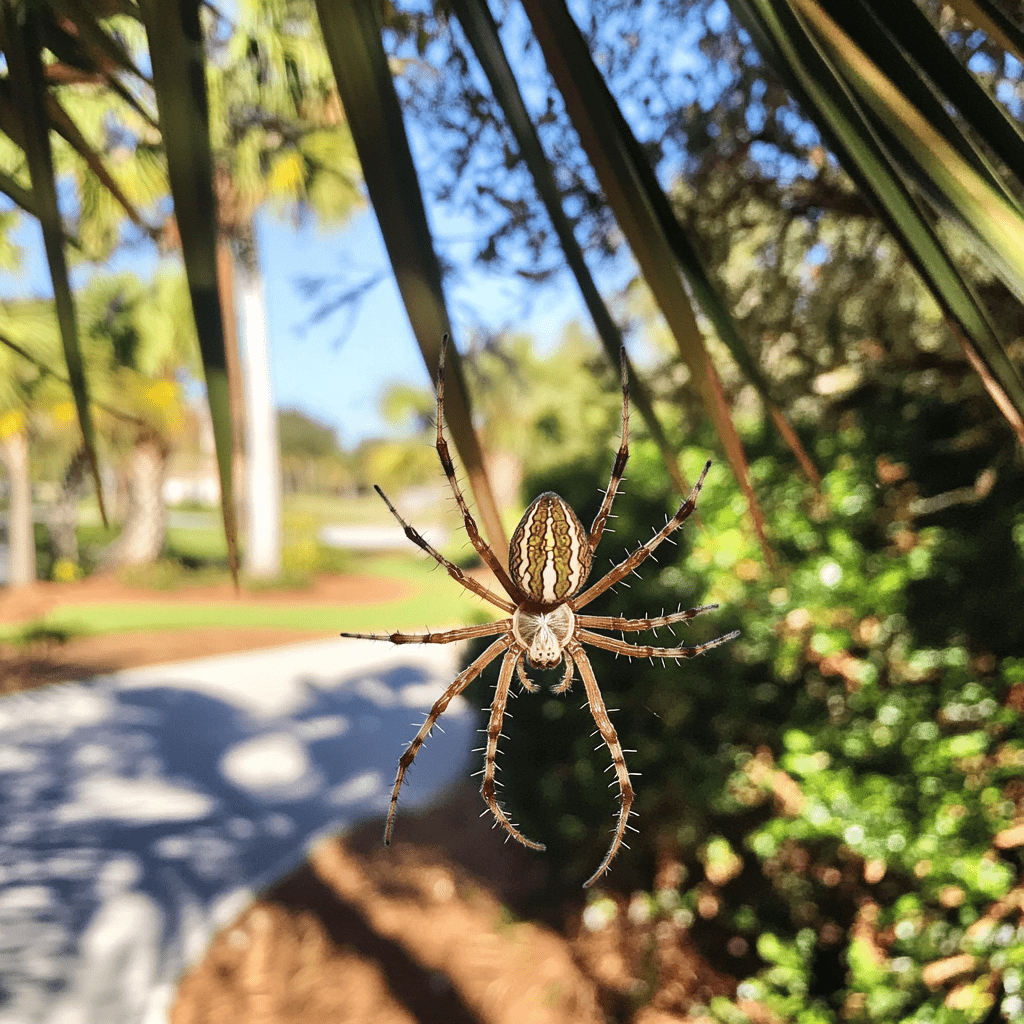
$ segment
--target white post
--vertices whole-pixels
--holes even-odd
[[[252,247],[245,246],[237,263],[238,301],[241,322],[240,339],[240,356],[245,386],[246,418],[246,490],[248,531],[245,544],[243,570],[245,576],[256,579],[272,579],[280,574],[282,542],[282,489],[277,421],[270,370],[266,308],[254,237]]]

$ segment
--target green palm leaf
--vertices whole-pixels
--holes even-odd
[[[171,186],[203,366],[214,435],[222,497],[221,505],[232,575],[237,579],[238,567],[237,530],[232,481],[232,432],[223,324],[218,292],[217,263],[217,219],[213,188],[213,159],[210,140],[203,39],[199,3],[165,3],[160,0],[144,0],[142,10],[150,45],[153,76]]]
[[[54,293],[54,300],[69,377],[102,518],[106,524],[106,513],[96,453],[95,431],[90,408],[89,390],[80,349],[77,321],[64,248],[64,228],[58,204],[47,112],[48,94],[42,66],[40,32],[36,13],[30,7],[19,12],[10,2],[4,2],[2,23],[12,96],[17,117],[20,121],[19,132],[30,170],[33,201],[40,224]]]
[[[876,205],[946,315],[947,320],[998,407],[1024,443],[1024,384],[1007,356],[1004,342],[999,338],[971,286],[943,244],[917,196],[909,190],[891,154],[882,143],[872,120],[854,96],[853,88],[825,55],[824,44],[792,8],[797,5],[805,17],[814,18],[823,11],[810,0],[797,0],[793,6],[783,0],[735,0],[757,44],[783,78],[808,115],[812,117],[847,170]],[[985,213],[998,222],[1000,213],[989,207]]]
[[[502,108],[519,146],[520,156],[529,168],[539,195],[543,202],[606,353],[613,367],[617,365],[624,346],[622,335],[598,290],[564,209],[554,174],[523,100],[515,77],[501,43],[495,23],[486,5],[467,0],[454,0],[453,8]],[[631,400],[643,418],[678,491],[685,493],[689,488],[681,473],[676,456],[653,407],[649,393],[627,357]]]
[[[437,371],[442,336],[452,333],[445,302],[441,271],[426,218],[419,182],[409,147],[401,111],[383,45],[376,5],[356,0],[316,0],[325,42],[369,193],[414,334],[432,377]],[[471,421],[468,397],[456,350],[448,347],[449,385],[446,391],[446,419],[470,483],[486,533],[502,560],[509,545],[484,466],[481,448]]]
[[[524,5],[545,58],[608,201],[672,333],[748,503],[752,519],[766,554],[770,557],[763,516],[751,483],[745,455],[717,373],[708,353],[680,273],[685,266],[692,280],[699,280],[709,307],[721,306],[676,220],[647,162],[591,58],[586,43],[562,0],[524,0]],[[736,347],[733,355],[754,381],[762,378],[731,326],[726,336]],[[721,322],[732,323],[721,307]]]

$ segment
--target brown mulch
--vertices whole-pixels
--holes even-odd
[[[561,920],[560,928],[522,918],[517,909],[535,906],[544,881],[544,856],[510,844],[479,815],[481,802],[474,786],[465,783],[437,808],[400,819],[401,834],[390,849],[381,846],[381,821],[362,826],[345,837],[322,841],[303,866],[281,880],[214,938],[202,962],[187,971],[180,984],[170,1024],[300,1024],[335,1021],[393,1024],[588,1024],[614,1020],[634,1024],[710,1024],[705,1008],[714,996],[734,996],[735,980],[712,968],[681,929],[666,921],[631,923],[628,898],[605,891],[619,906],[615,920],[595,933],[583,925],[585,898],[581,891],[567,893],[561,907],[544,907],[544,918]]]
[[[332,604],[371,604],[402,598],[412,592],[412,586],[400,581],[371,576],[318,576],[305,588],[291,591],[278,589],[236,591],[231,583],[187,585],[175,590],[153,590],[134,586],[113,575],[96,575],[76,582],[64,583],[40,581],[26,587],[0,588],[0,623],[18,623],[40,618],[56,607],[66,604],[164,602],[187,597],[191,603],[233,603],[239,601],[280,605]]]
[[[537,904],[546,882],[544,856],[511,844],[480,815],[482,804],[474,786],[467,782],[431,811],[403,815],[394,847],[380,845],[382,822],[371,822],[342,837],[322,841],[303,865],[280,881],[215,936],[203,959],[182,976],[171,1024],[309,1024],[344,1021],[353,1024],[561,1024],[589,1024],[610,1020],[640,1024],[696,1023],[712,996],[735,994],[735,980],[711,967],[681,928],[667,921],[631,921],[628,896],[605,890],[619,908],[614,920],[596,933],[583,926],[583,891],[565,893],[556,908]],[[300,630],[217,629],[165,631],[82,638],[24,650],[0,644],[0,693],[100,673],[179,659],[275,646],[324,636]],[[32,622],[58,605],[74,602],[163,601],[182,594],[135,589],[109,576],[68,584],[42,583],[14,594],[0,590],[0,622]],[[324,577],[307,591],[245,594],[244,599],[278,604],[387,601],[408,592],[397,582],[359,577]],[[187,588],[189,601],[236,601],[229,585]],[[529,920],[532,907],[542,918],[558,927]]]
[[[71,638],[61,643],[41,641],[27,646],[0,643],[0,694],[126,669],[181,660],[183,651],[193,658],[268,648],[325,637],[322,631],[219,627],[186,631],[158,630]],[[231,583],[189,586],[176,591],[147,590],[132,586],[113,576],[97,576],[73,583],[39,582],[24,588],[0,588],[0,624],[32,623],[57,607],[74,604],[162,602],[185,598],[194,603],[227,603],[239,601],[277,605],[335,604],[370,604],[399,599],[412,592],[408,583],[368,576],[321,576],[303,591],[272,590],[236,593]]]

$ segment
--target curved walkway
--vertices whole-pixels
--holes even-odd
[[[336,640],[146,668],[0,699],[0,1024],[123,1024],[165,1022],[180,972],[202,954],[213,930],[235,916],[253,895],[297,863],[316,838],[386,811],[398,756],[432,702],[457,671],[457,651],[450,647],[396,648],[370,641]],[[403,808],[428,803],[464,772],[476,719],[460,699],[452,704],[403,791]]]

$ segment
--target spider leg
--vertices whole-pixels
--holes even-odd
[[[626,828],[634,795],[623,752],[614,727],[608,715],[598,684],[588,657],[581,646],[575,642],[567,648],[567,656],[571,655],[579,669],[586,691],[591,712],[603,740],[610,751],[618,783],[620,799],[620,808],[613,840],[602,862],[592,876],[584,883],[584,887],[590,887],[607,871],[621,844]]]
[[[495,782],[497,743],[500,736],[513,672],[518,660],[515,650],[510,650],[503,660],[496,689],[487,730],[487,740],[484,775],[481,791],[483,797],[495,818],[506,830],[510,836],[529,848],[542,851],[546,846],[527,839],[511,822],[497,800],[495,792]]]
[[[716,603],[659,616],[651,616],[635,619],[607,616],[577,615],[576,622],[584,628],[624,631],[640,631],[656,629],[689,620],[702,613],[719,607]]]
[[[367,633],[343,632],[339,634],[343,637],[389,641],[394,644],[445,644],[478,637],[491,635],[507,630],[511,623],[511,619],[503,619],[498,621],[462,627],[447,631],[415,633],[383,633],[379,632]]]
[[[437,381],[436,448],[441,465],[463,517],[464,525],[468,536],[475,549],[494,574],[501,586],[514,601],[519,602],[518,593],[505,568],[488,544],[483,539],[458,484],[455,467],[443,431],[443,411],[445,380],[446,353],[449,337],[445,333],[442,342]],[[491,596],[491,600],[510,611],[515,610]]]
[[[620,363],[621,383],[623,399],[621,435],[620,445],[613,466],[609,483],[599,510],[592,525],[588,540],[592,552],[596,550],[607,523],[614,498],[618,492],[618,487],[622,479],[629,456],[628,441],[629,408],[628,395],[628,367],[625,346],[620,347]]]
[[[668,537],[685,522],[695,509],[697,497],[712,463],[709,459],[689,495],[672,518],[658,532],[579,596],[573,602],[574,609],[582,608],[602,593],[637,569],[640,564]]]
[[[516,671],[523,689],[528,692],[534,693],[539,692],[541,687],[536,683],[529,679],[526,673],[525,662],[526,654],[523,650],[519,655],[516,661]]]
[[[659,658],[688,659],[698,656],[739,636],[739,631],[735,631],[699,645],[664,648],[638,645],[584,630],[580,630],[578,636],[580,640],[593,646],[631,657],[642,658]]]
[[[402,526],[407,537],[435,560],[439,564],[444,567],[450,576],[467,589],[506,611],[513,612],[516,606],[491,591],[488,587],[466,575],[460,568],[440,554],[422,535],[404,519],[379,486],[374,485],[375,490],[385,502],[393,515]]]
[[[559,684],[552,688],[551,692],[555,695],[560,695],[566,693],[572,688],[574,664],[571,657],[565,655],[565,670],[562,679]]]
[[[458,675],[434,704],[420,729],[412,741],[400,757],[396,778],[390,802],[384,836],[384,845],[390,845],[394,820],[400,789],[403,783],[405,774],[437,721],[453,699],[461,693],[471,681],[477,677],[487,665],[514,642],[512,636],[506,636],[495,641],[474,661]]]

